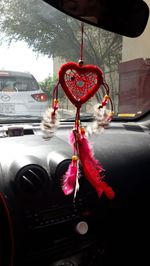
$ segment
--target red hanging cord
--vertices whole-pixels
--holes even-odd
[[[80,51],[80,62],[83,62],[83,43],[84,29],[84,24],[85,23],[81,22],[81,38]]]

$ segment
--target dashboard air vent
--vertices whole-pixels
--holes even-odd
[[[17,173],[16,179],[20,190],[25,193],[31,194],[41,192],[45,187],[48,180],[48,176],[45,170],[41,167],[37,165],[28,165],[24,167]]]

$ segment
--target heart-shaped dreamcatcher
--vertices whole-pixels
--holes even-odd
[[[91,97],[95,95],[95,94],[99,88],[103,81],[103,74],[101,70],[97,66],[91,65],[84,65],[81,63],[78,64],[73,62],[70,62],[63,65],[62,66],[59,72],[59,79],[62,87],[65,93],[69,99],[72,103],[74,105],[78,108],[80,108],[82,104],[83,104],[88,101]]]
[[[66,173],[62,178],[62,189],[65,195],[68,195],[74,192],[74,198],[79,188],[79,181],[80,175],[79,164],[81,164],[83,169],[84,175],[94,188],[97,192],[99,197],[104,193],[109,199],[114,199],[114,192],[110,186],[105,182],[102,174],[103,168],[99,162],[99,161],[94,158],[93,152],[88,140],[88,134],[98,132],[107,125],[111,120],[113,112],[113,106],[112,101],[109,94],[109,89],[108,85],[104,82],[104,78],[102,70],[98,67],[94,65],[84,65],[82,58],[83,40],[83,25],[82,27],[81,57],[78,63],[70,62],[63,64],[60,69],[58,76],[59,80],[53,91],[53,100],[52,107],[47,109],[41,124],[43,132],[43,137],[48,138],[52,137],[59,123],[57,118],[58,102],[58,90],[60,86],[64,91],[66,95],[72,103],[76,108],[76,112],[74,126],[72,131],[70,135],[70,142],[73,147],[74,154],[73,154],[71,162]],[[103,86],[105,93],[102,102],[95,106],[95,121],[91,127],[86,130],[82,125],[80,119],[80,111],[82,104],[86,103],[90,98],[94,96],[101,86]],[[109,102],[110,107],[110,111],[106,111],[106,106]]]

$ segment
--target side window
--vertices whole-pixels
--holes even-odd
[[[39,88],[39,86],[37,82],[33,79],[31,79],[30,82],[31,90],[38,90]]]

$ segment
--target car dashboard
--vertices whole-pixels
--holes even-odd
[[[48,266],[73,265],[136,265],[137,261],[143,263],[149,258],[147,245],[149,225],[149,198],[150,176],[149,172],[150,158],[150,133],[149,128],[132,123],[113,123],[101,134],[95,134],[90,139],[96,159],[100,161],[105,170],[104,173],[105,179],[115,192],[115,198],[111,201],[103,195],[99,198],[95,191],[87,181],[81,167],[80,188],[75,199],[73,195],[65,196],[61,188],[62,177],[67,170],[72,154],[72,149],[68,142],[68,137],[73,124],[64,122],[60,126],[54,137],[48,140],[43,139],[39,124],[12,126],[14,135],[8,124],[0,129],[0,202],[0,265],[5,266],[44,265]],[[20,126],[23,130],[17,130]]]

